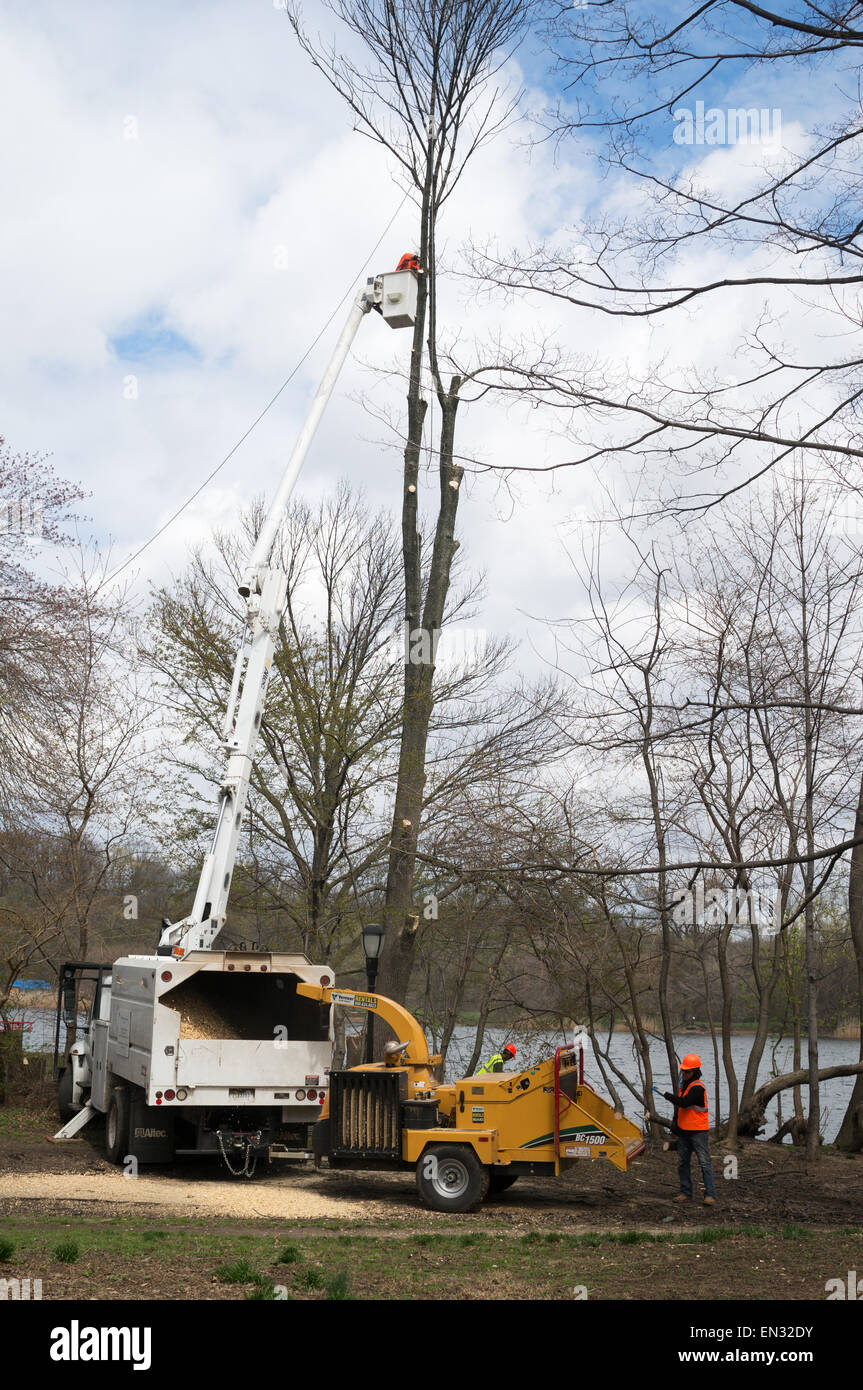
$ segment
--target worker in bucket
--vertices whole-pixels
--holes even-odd
[[[683,1057],[680,1076],[680,1088],[677,1094],[660,1092],[655,1085],[652,1090],[675,1106],[674,1130],[677,1137],[678,1173],[681,1191],[674,1201],[680,1203],[693,1200],[691,1164],[693,1150],[698,1157],[705,1192],[704,1205],[713,1206],[717,1198],[708,1142],[709,1120],[706,1089],[701,1077],[701,1059],[697,1054],[691,1053]]]
[[[513,1059],[516,1055],[516,1049],[513,1044],[508,1043],[502,1048],[501,1052],[493,1054],[483,1066],[478,1070],[477,1075],[485,1073],[501,1072],[504,1068],[505,1062]]]

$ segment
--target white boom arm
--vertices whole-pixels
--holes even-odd
[[[418,284],[412,270],[374,276],[357,296],[311,406],[253,550],[239,590],[247,604],[245,626],[235,665],[222,739],[228,754],[227,770],[219,789],[216,825],[211,848],[204,861],[192,909],[188,917],[174,924],[164,920],[157,954],[182,956],[190,950],[210,948],[226,922],[227,903],[281,615],[287,595],[287,577],[282,569],[268,565],[273,545],[309,448],[363,317],[375,306],[393,327],[410,326],[415,317]]]

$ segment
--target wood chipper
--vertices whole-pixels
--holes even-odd
[[[456,1213],[472,1210],[490,1193],[502,1192],[523,1175],[557,1176],[580,1159],[606,1157],[622,1171],[646,1146],[641,1130],[602,1098],[584,1081],[582,1052],[573,1045],[556,1048],[555,1056],[519,1072],[468,1076],[452,1084],[438,1084],[433,1071],[442,1058],[430,1055],[422,1027],[403,1007],[386,997],[301,983],[296,992],[328,1004],[372,1011],[389,1025],[398,1040],[386,1045],[384,1060],[330,1073],[327,1100],[312,1134],[316,1165],[326,1156],[331,1168],[414,1170],[422,1203],[435,1210]]]

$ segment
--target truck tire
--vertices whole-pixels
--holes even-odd
[[[518,1181],[518,1175],[512,1175],[501,1172],[492,1171],[490,1175],[489,1184],[489,1196],[495,1196],[507,1190]]]
[[[129,1097],[126,1088],[122,1086],[115,1086],[112,1090],[109,1100],[105,1124],[105,1151],[108,1161],[115,1164],[120,1164],[129,1152]]]
[[[73,1076],[72,1065],[70,1061],[62,1072],[59,1082],[57,1096],[57,1105],[59,1117],[64,1125],[70,1121],[77,1112],[72,1104],[73,1086]]]
[[[454,1213],[467,1212],[478,1208],[490,1188],[488,1168],[482,1164],[469,1146],[444,1143],[430,1146],[424,1150],[417,1165],[417,1185],[420,1198],[424,1205],[435,1211]]]

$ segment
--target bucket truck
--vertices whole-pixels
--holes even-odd
[[[68,962],[61,970],[55,1038],[55,1061],[63,1126],[54,1140],[72,1138],[97,1112],[106,1115],[106,1156],[112,1161],[170,1162],[177,1154],[221,1154],[232,1172],[250,1176],[259,1157],[305,1155],[309,1129],[325,1102],[332,1055],[332,1008],[304,996],[300,986],[330,987],[333,971],[299,954],[213,948],[226,922],[228,899],[287,585],[286,573],[272,562],[272,550],[302,466],[360,323],[374,309],[394,328],[413,326],[416,317],[419,269],[414,266],[370,278],[354,301],[251,554],[238,590],[246,605],[245,625],[236,658],[223,728],[226,768],[219,788],[213,836],[189,914],[175,924],[165,919],[155,955],[127,955],[112,963]],[[86,981],[93,996],[88,1019],[61,1068],[60,1027],[79,1024],[79,990]]]

